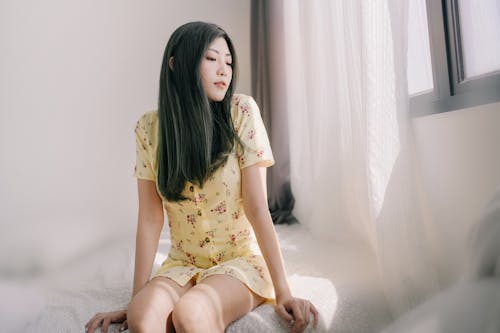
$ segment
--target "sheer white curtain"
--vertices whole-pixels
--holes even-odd
[[[283,17],[283,36],[286,77],[285,92],[289,123],[290,161],[292,191],[296,199],[294,215],[320,237],[343,238],[368,241],[377,255],[381,276],[389,302],[395,315],[400,314],[420,301],[437,288],[432,252],[432,226],[429,219],[424,213],[413,153],[408,105],[406,67],[408,0],[333,1],[317,0],[308,1],[289,0],[278,1]]]

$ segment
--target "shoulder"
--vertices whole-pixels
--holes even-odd
[[[158,122],[158,111],[156,110],[151,110],[153,111],[148,111],[141,115],[137,121],[135,131],[138,132],[149,133],[153,132],[157,128]]]
[[[150,126],[157,123],[158,121],[158,111],[156,110],[151,110],[153,111],[148,111],[144,113],[144,114],[140,116],[137,122],[137,126],[143,128],[141,129],[145,129],[144,127]]]
[[[252,96],[247,95],[243,94],[234,94],[231,101],[231,113],[234,123],[237,124],[241,123],[247,117],[251,116],[256,113],[260,113],[259,107],[255,101]]]
[[[158,111],[156,110],[146,112],[141,116],[139,118],[136,124],[135,131],[136,135],[145,146],[155,149],[157,147],[158,127]]]
[[[256,107],[256,103],[252,96],[247,95],[243,94],[233,94],[233,96],[231,100],[231,107],[234,108],[240,109],[248,106],[249,107],[253,106],[254,103]]]

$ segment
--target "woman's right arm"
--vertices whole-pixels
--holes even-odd
[[[134,279],[132,297],[136,295],[148,282],[151,274],[154,260],[158,246],[159,239],[164,222],[162,201],[156,190],[156,186],[153,181],[138,179],[138,191],[139,203],[138,222],[136,238],[135,268],[134,273]],[[98,313],[85,325],[86,332],[93,333],[98,327],[102,325],[101,332],[108,332],[108,326],[112,323],[121,323],[120,332],[128,327],[126,309],[112,312]]]
[[[139,200],[138,221],[136,239],[135,266],[132,297],[136,295],[146,284],[149,280],[152,271],[154,260],[157,250],[160,236],[164,221],[164,217],[162,200],[157,191],[155,182],[147,180],[138,179],[138,196]]]

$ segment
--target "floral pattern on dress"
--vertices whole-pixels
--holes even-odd
[[[193,265],[196,265],[196,256],[188,252],[185,252],[186,257],[188,258],[188,262]]]
[[[274,164],[274,160],[266,130],[257,105],[251,97],[244,100],[240,101],[237,106],[241,115],[239,118],[236,126],[238,134],[244,145],[244,150],[243,154],[239,156],[239,163],[241,169],[259,162],[263,162],[264,166],[268,167]]]
[[[250,231],[249,229],[245,229],[235,233],[234,233],[229,236],[229,241],[226,243],[229,244],[231,246],[235,247],[238,245],[238,241],[247,240],[250,235]]]
[[[202,187],[188,182],[184,193],[188,199],[180,202],[170,202],[162,197],[163,204],[167,212],[172,246],[168,257],[153,276],[166,276],[183,285],[195,276],[197,282],[204,278],[214,274],[224,274],[232,276],[240,280],[256,293],[268,299],[274,298],[272,283],[266,264],[257,246],[253,229],[244,212],[241,197],[241,169],[261,161],[264,166],[271,166],[274,162],[269,140],[257,105],[251,97],[243,95],[234,95],[230,105],[234,128],[245,148],[242,153],[236,148],[228,157],[227,162],[211,175]],[[136,125],[136,163],[134,167],[134,175],[138,178],[156,181],[157,168],[156,151],[158,144],[157,136],[158,126],[158,111],[144,113]]]
[[[182,251],[183,247],[182,248],[183,242],[183,240],[182,240],[178,241],[178,242],[174,244],[174,246],[178,251]]]
[[[226,196],[228,196],[228,198],[231,194],[230,188],[228,184],[227,183],[223,181],[222,184],[225,188]]]
[[[200,193],[195,195],[194,198],[190,199],[191,201],[197,205],[201,203],[205,203],[205,205],[208,201],[205,194]]]
[[[217,212],[218,214],[222,214],[226,212],[227,211],[226,202],[227,201],[223,201],[219,203],[215,208],[211,209],[211,212]]]
[[[136,138],[136,163],[134,167],[134,176],[140,179],[150,180],[154,181],[156,177],[153,166],[152,152],[156,147],[153,143],[156,131],[150,129],[155,125],[154,118],[156,115],[154,111],[150,111],[145,113],[137,122],[134,130]]]
[[[253,140],[255,136],[255,130],[250,130],[247,135],[247,136],[249,140]]]
[[[213,259],[212,257],[212,262],[215,266],[216,265],[221,262],[222,262],[225,256],[225,251],[224,251],[217,253],[217,254]]]
[[[241,110],[241,111],[245,116],[249,117],[250,115],[250,108],[251,108],[249,103],[247,102],[244,103],[240,106]]]
[[[199,245],[201,249],[202,248],[207,244],[210,243],[210,239],[211,238],[207,237],[206,238],[199,241]]]
[[[236,220],[240,218],[241,216],[241,210],[239,209],[237,210],[231,214],[231,217],[234,219],[232,220]]]

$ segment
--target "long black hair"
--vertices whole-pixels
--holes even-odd
[[[157,154],[158,162],[158,187],[162,195],[169,201],[180,201],[186,199],[182,194],[187,180],[202,187],[204,183],[227,159],[236,144],[243,147],[233,127],[230,108],[237,75],[237,59],[232,41],[224,30],[215,24],[200,22],[191,22],[181,26],[174,31],[166,46],[161,70],[158,108],[159,122],[159,142]],[[210,44],[218,37],[224,38],[232,56],[232,79],[223,100],[219,102],[209,101],[203,89],[200,74],[200,64]],[[173,56],[173,69],[169,63]]]

